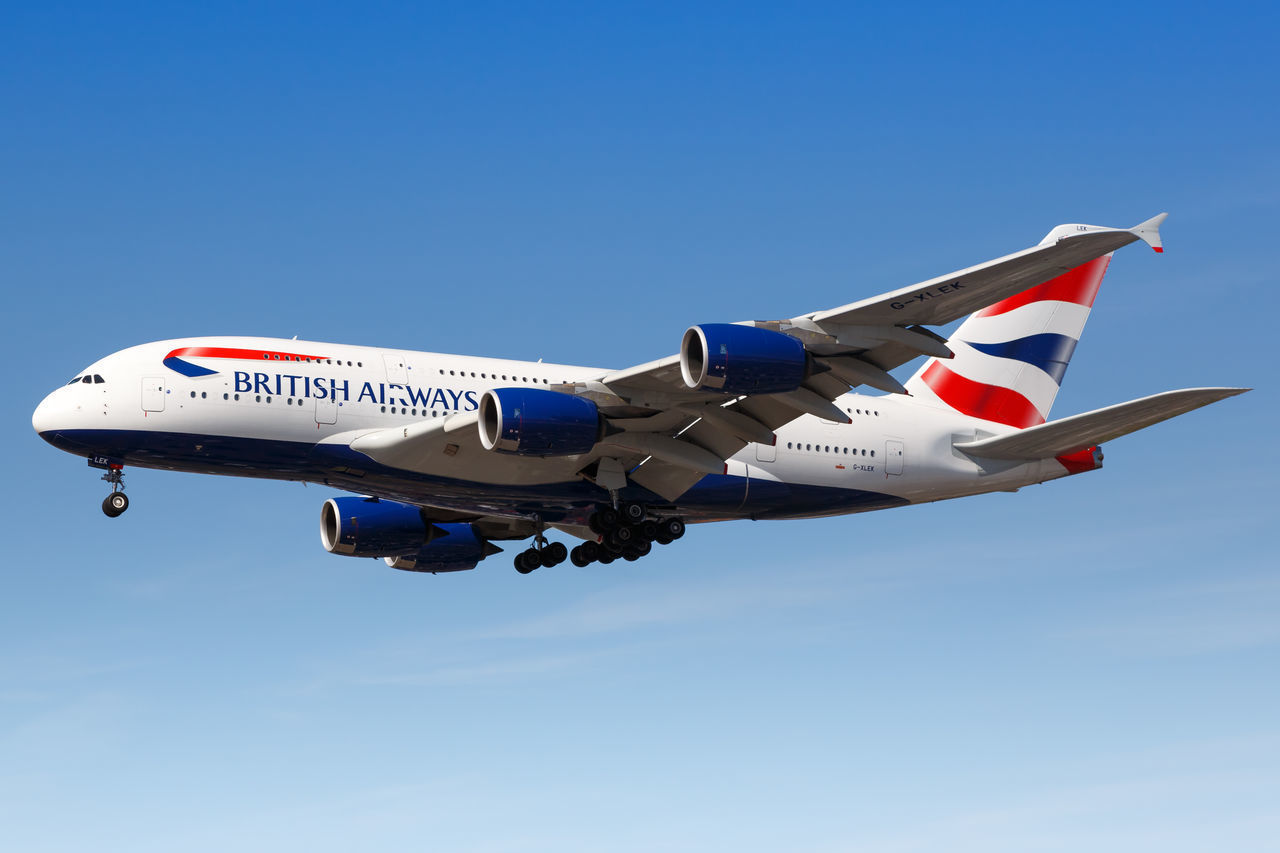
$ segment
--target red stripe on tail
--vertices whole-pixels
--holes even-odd
[[[981,317],[1002,314],[1027,304],[1039,301],[1061,301],[1092,307],[1101,282],[1110,260],[1110,256],[1104,256],[1072,269],[1047,282],[1007,298],[980,311],[975,316]]]
[[[1021,428],[1044,423],[1045,419],[1026,397],[1010,389],[973,381],[952,371],[936,360],[922,374],[922,380],[944,402],[952,408],[964,414]]]

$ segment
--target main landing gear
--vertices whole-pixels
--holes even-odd
[[[535,540],[535,546],[515,556],[515,567],[521,574],[527,574],[538,568],[556,565],[567,557],[575,566],[584,567],[594,562],[608,564],[617,559],[633,562],[650,553],[654,542],[665,546],[685,534],[685,524],[682,518],[675,516],[657,520],[648,518],[648,511],[642,503],[625,502],[616,507],[601,504],[589,519],[589,527],[599,538],[595,541],[585,541],[568,551],[562,543],[548,543],[540,533]]]
[[[522,574],[527,574],[541,567],[550,568],[564,561],[568,555],[568,548],[562,543],[556,542],[550,543],[543,534],[539,533],[535,538],[534,546],[516,555],[514,559],[514,564],[517,571]]]
[[[114,518],[124,513],[129,508],[129,498],[124,494],[123,473],[123,465],[112,463],[106,466],[106,472],[101,479],[111,484],[112,490],[102,503],[102,509],[105,515]]]

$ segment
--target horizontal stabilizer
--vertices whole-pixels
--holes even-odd
[[[1251,389],[1243,388],[1196,388],[1170,391],[1046,423],[1001,436],[955,444],[956,448],[970,455],[994,459],[1024,460],[1053,458],[1080,451]]]

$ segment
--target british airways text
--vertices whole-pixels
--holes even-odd
[[[418,387],[405,384],[364,382],[354,389],[349,380],[338,381],[331,378],[299,375],[235,371],[235,392],[333,400],[349,402],[354,392],[356,402],[367,402],[384,405],[389,403],[406,407],[439,408],[461,411],[470,411],[479,408],[475,390],[462,391],[441,387]]]

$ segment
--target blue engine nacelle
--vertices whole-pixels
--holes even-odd
[[[603,421],[594,402],[568,394],[537,388],[500,388],[488,390],[482,395],[479,405],[479,428],[481,442],[485,449],[531,456],[571,456],[589,452],[603,435]]]
[[[322,545],[331,553],[361,557],[385,557],[416,553],[429,539],[429,526],[419,507],[392,501],[355,497],[340,497],[326,501],[322,509],[321,525]]]
[[[730,324],[702,324],[688,329],[683,336],[680,351],[680,363],[683,379],[690,389],[717,391],[732,394],[757,394],[780,393],[796,390],[811,373],[811,359],[800,341],[786,334],[756,327]]]
[[[439,523],[432,525],[433,537],[415,554],[396,557],[386,557],[385,562],[393,568],[407,571],[437,573],[462,571],[474,569],[480,560],[501,550],[478,535],[470,523]]]
[[[341,497],[327,500],[322,509],[321,527],[322,545],[331,553],[360,557],[382,557],[392,568],[423,572],[447,572],[473,569],[480,560],[501,550],[480,536],[470,523],[429,523],[418,507],[393,501],[356,497]]]

